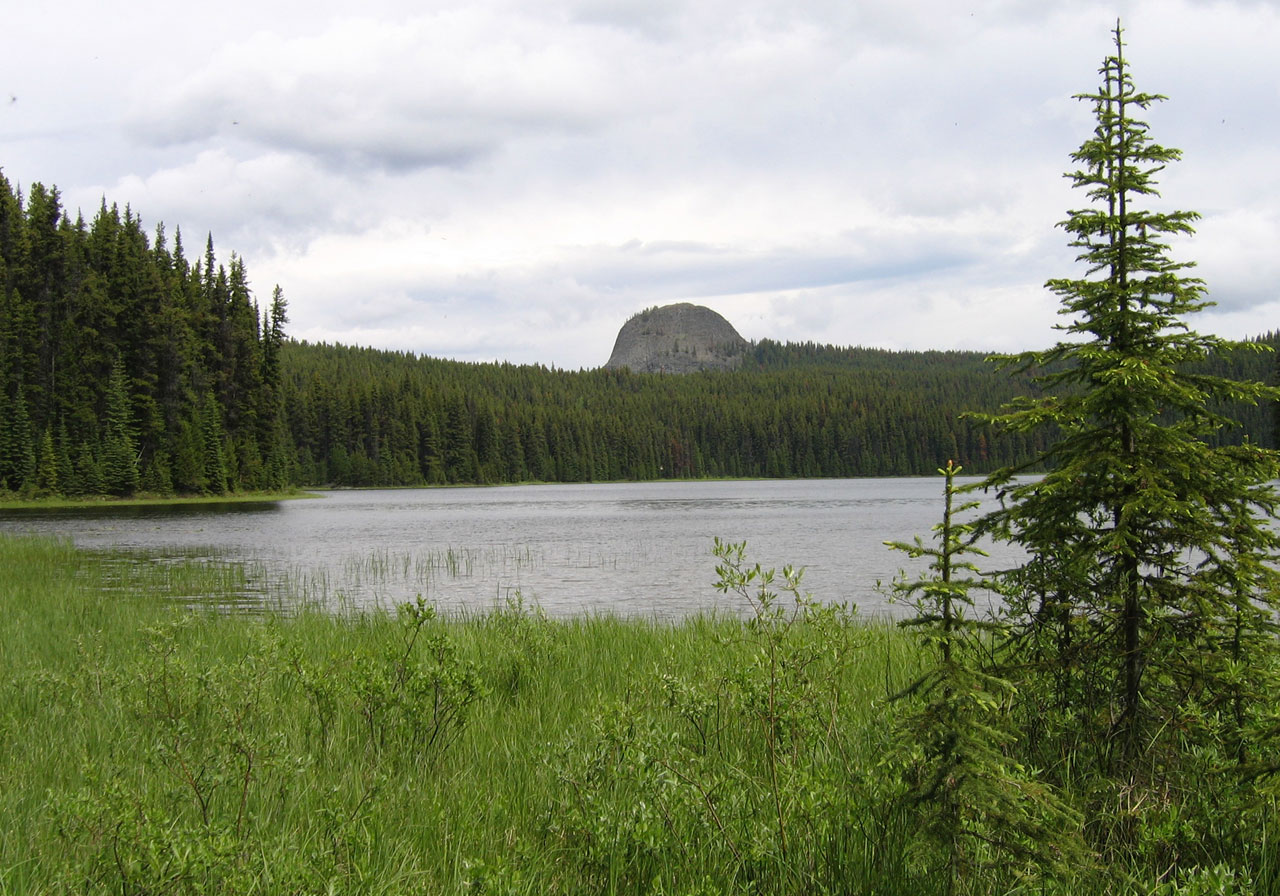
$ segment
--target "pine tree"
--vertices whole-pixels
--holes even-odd
[[[1011,370],[1036,372],[1044,395],[1015,402],[991,419],[1010,433],[1057,434],[1038,460],[1049,470],[1041,480],[1017,479],[1020,468],[1006,467],[986,482],[1001,495],[1002,507],[984,519],[984,528],[1027,549],[1027,562],[1009,575],[1012,666],[1039,670],[1022,688],[1041,702],[1028,710],[1049,750],[1068,739],[1091,746],[1072,755],[1075,774],[1086,765],[1132,794],[1160,790],[1164,803],[1185,783],[1190,757],[1230,741],[1237,756],[1249,753],[1245,740],[1270,737],[1258,724],[1273,699],[1278,578],[1274,564],[1280,543],[1271,525],[1278,499],[1269,482],[1277,473],[1276,455],[1253,445],[1214,447],[1213,436],[1229,422],[1217,408],[1277,398],[1276,388],[1191,372],[1189,367],[1215,354],[1260,350],[1260,343],[1234,343],[1193,332],[1183,319],[1207,306],[1204,282],[1187,274],[1191,264],[1172,260],[1167,238],[1192,233],[1194,212],[1150,210],[1143,202],[1157,196],[1154,176],[1181,153],[1152,143],[1147,124],[1136,117],[1162,97],[1135,89],[1118,24],[1098,89],[1078,97],[1093,105],[1096,129],[1072,157],[1078,167],[1068,175],[1091,201],[1062,222],[1086,270],[1083,276],[1050,280],[1071,338],[1050,349],[1001,359]]]
[[[48,495],[60,493],[58,459],[51,433],[46,428],[40,441],[39,455],[37,463],[36,480],[36,488],[42,493]]]
[[[156,450],[147,463],[140,479],[140,487],[147,492],[159,495],[171,495],[174,491],[171,469],[167,452],[163,449]]]
[[[15,491],[30,490],[36,488],[36,473],[37,467],[36,442],[24,390],[20,387],[10,405],[8,425],[0,423],[0,427],[8,430],[8,486]],[[0,471],[0,476],[4,476],[4,471]]]
[[[58,428],[58,436],[55,449],[59,490],[66,495],[74,495],[79,493],[79,484],[76,477],[71,455],[71,447],[65,423],[60,422]]]
[[[273,291],[271,304],[265,316],[262,331],[262,368],[261,379],[269,394],[276,394],[280,388],[280,354],[286,338],[284,325],[288,322],[287,309],[288,305],[281,288],[277,285]]]
[[[107,493],[127,497],[135,492],[139,482],[139,473],[137,460],[137,440],[134,427],[131,401],[123,362],[118,358],[113,366],[106,397],[105,431],[102,446],[101,467]]]
[[[445,409],[445,421],[443,435],[443,451],[446,474],[450,482],[473,482],[476,470],[473,429],[466,403],[460,394],[455,393],[447,401]]]
[[[180,493],[195,494],[206,493],[210,484],[205,472],[207,444],[204,435],[204,427],[202,420],[201,407],[194,410],[197,419],[179,421],[172,439],[174,454],[170,468],[173,488]]]
[[[218,404],[211,393],[206,395],[200,407],[199,424],[199,433],[202,451],[202,461],[201,482],[206,493],[217,495],[227,494],[230,489],[225,442],[226,438]]]
[[[90,446],[87,442],[81,442],[76,455],[75,468],[76,494],[81,495],[94,496],[107,494],[107,489],[101,465]]]
[[[282,290],[278,285],[274,288],[271,304],[264,316],[261,339],[261,371],[259,393],[261,407],[258,414],[261,449],[265,464],[263,481],[266,488],[279,491],[285,488],[289,482],[292,450],[286,423],[280,355],[286,340],[287,304]]]
[[[16,429],[12,405],[8,398],[6,389],[0,386],[0,492],[16,489],[20,483],[17,482],[17,448]]]

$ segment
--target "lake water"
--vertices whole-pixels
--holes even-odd
[[[713,539],[748,542],[748,558],[766,567],[805,566],[804,588],[821,600],[855,603],[864,616],[898,615],[902,609],[888,605],[877,581],[887,586],[902,567],[921,572],[924,565],[884,546],[883,541],[928,537],[941,512],[943,479],[923,478],[538,485],[482,488],[327,491],[318,499],[243,504],[0,511],[0,531],[64,536],[85,549],[125,552],[140,562],[162,563],[185,557],[246,564],[250,577],[242,600],[274,602],[298,592],[329,605],[392,606],[420,594],[447,610],[484,611],[518,595],[553,615],[595,612],[675,618],[699,611],[742,612],[737,600],[717,593]]]

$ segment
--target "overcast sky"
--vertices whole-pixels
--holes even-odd
[[[1197,236],[1176,246],[1179,260],[1196,261],[1218,308],[1195,318],[1194,329],[1239,338],[1280,328],[1280,0],[1122,0],[1109,4],[1036,0],[543,0],[227,2],[61,0],[10,4],[0,36],[0,164],[11,183],[58,185],[68,210],[92,217],[103,197],[181,234],[193,260],[211,231],[221,261],[240,253],[262,304],[279,283],[290,305],[291,336],[467,360],[501,360],[576,369],[605,363],[620,325],[642,308],[685,300],[722,312],[745,337],[899,348],[1029,349],[1055,342],[1056,303],[1043,281],[1077,272],[1058,221],[1084,201],[1061,175],[1091,127],[1090,108],[1070,96],[1095,87],[1117,15],[1122,17],[1137,86],[1171,98],[1148,113],[1154,139],[1186,154],[1161,177],[1162,206],[1201,212]]]

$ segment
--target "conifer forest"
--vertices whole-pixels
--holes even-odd
[[[391,486],[716,477],[838,477],[928,474],[950,459],[977,473],[1031,460],[1045,449],[1047,434],[999,433],[967,413],[993,411],[1016,397],[1036,394],[1033,371],[1000,372],[978,351],[907,352],[759,340],[739,370],[673,375],[457,362],[353,346],[299,343],[286,337],[287,302],[279,286],[264,300],[253,290],[245,258],[219,259],[211,234],[192,259],[178,230],[146,229],[139,213],[104,201],[91,220],[63,207],[58,190],[35,182],[23,193],[0,171],[0,492],[29,497],[276,491],[289,486]],[[1211,434],[1213,439],[1273,444],[1268,408],[1241,402],[1228,411],[1239,424]],[[1270,357],[1248,353],[1219,353],[1198,364],[1207,371],[1250,379],[1270,379]]]

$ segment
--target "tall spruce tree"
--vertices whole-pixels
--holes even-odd
[[[139,485],[139,473],[137,459],[137,441],[127,377],[123,360],[116,358],[107,387],[105,421],[101,453],[102,472],[108,493],[120,496],[132,495]]]
[[[36,459],[36,446],[33,429],[23,388],[18,387],[12,400],[7,400],[0,388],[0,490],[6,489],[17,492],[35,487]]]
[[[1001,494],[1002,506],[983,520],[984,528],[1027,549],[1027,561],[1008,575],[1009,612],[1019,634],[1012,643],[1014,667],[1035,670],[1021,690],[1041,700],[1028,715],[1050,752],[1068,741],[1090,745],[1070,752],[1073,774],[1088,765],[1105,780],[1123,780],[1125,793],[1174,793],[1186,785],[1187,759],[1198,750],[1220,750],[1224,742],[1242,763],[1268,730],[1261,722],[1273,699],[1278,579],[1274,564],[1280,544],[1271,522],[1278,500],[1269,482],[1277,473],[1276,454],[1254,446],[1212,447],[1214,432],[1229,423],[1215,408],[1276,398],[1276,388],[1189,372],[1188,366],[1215,354],[1261,349],[1260,343],[1233,343],[1191,331],[1184,318],[1208,306],[1205,284],[1170,256],[1169,237],[1192,233],[1194,212],[1153,210],[1154,176],[1181,153],[1154,143],[1139,115],[1163,97],[1136,90],[1117,24],[1114,54],[1104,59],[1098,90],[1078,96],[1093,106],[1096,128],[1072,158],[1078,167],[1067,175],[1091,202],[1061,222],[1086,271],[1082,276],[1050,280],[1046,286],[1061,298],[1069,339],[1048,350],[1001,358],[1006,368],[1037,371],[1044,396],[1017,401],[990,419],[1013,433],[1055,431],[1056,439],[1039,459],[1049,471],[1040,480],[1019,479],[1017,468],[1005,468],[986,481]]]

